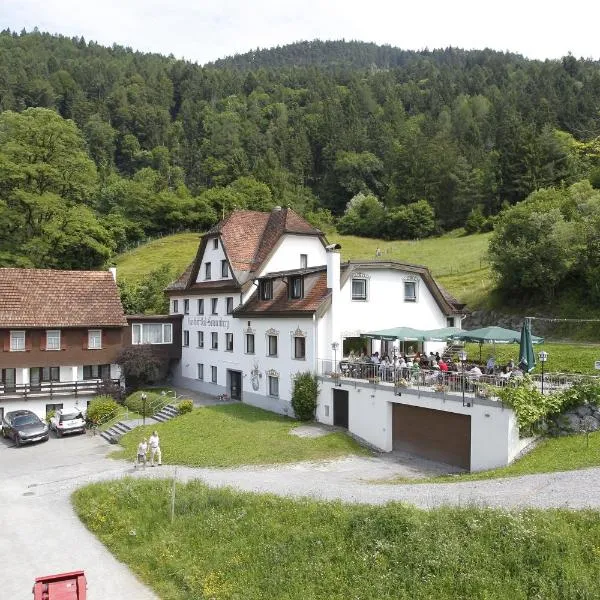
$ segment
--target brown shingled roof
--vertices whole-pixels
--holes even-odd
[[[121,327],[127,325],[116,284],[110,272],[106,271],[75,271],[32,269],[0,268],[0,328],[99,327]]]
[[[286,233],[324,237],[322,232],[311,225],[290,208],[275,208],[270,213],[250,210],[235,210],[223,220],[218,223],[203,236],[195,261],[175,282],[168,286],[167,291],[188,290],[192,285],[199,290],[207,283],[195,283],[204,251],[208,240],[219,236],[237,283],[243,285],[249,278],[250,273],[257,271],[273,250],[281,237]]]
[[[282,280],[274,282],[273,298],[269,300],[262,300],[256,291],[245,304],[234,311],[234,316],[243,316],[248,315],[259,316],[292,315],[300,313],[312,314],[317,311],[330,294],[327,285],[327,276],[324,270],[304,277],[304,297],[299,299],[292,299],[288,297],[288,287]]]

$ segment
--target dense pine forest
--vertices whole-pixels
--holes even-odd
[[[205,66],[116,46],[107,48],[81,38],[3,31],[0,40],[0,264],[80,268],[101,266],[116,252],[148,237],[183,229],[202,230],[234,207],[268,209],[276,204],[292,206],[316,224],[329,225],[336,218],[339,231],[394,239],[422,237],[465,225],[471,231],[489,228],[502,208],[518,203],[538,188],[564,188],[583,179],[600,180],[600,63],[568,56],[558,61],[535,61],[491,50],[467,51],[455,49],[415,52],[357,42],[308,42],[227,58]]]

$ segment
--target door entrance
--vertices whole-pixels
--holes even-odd
[[[349,426],[349,409],[348,390],[333,389],[333,424],[347,429]]]
[[[232,400],[241,400],[242,392],[242,374],[240,371],[236,371],[228,370],[229,378],[229,395]]]

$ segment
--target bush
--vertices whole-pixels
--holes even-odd
[[[131,394],[126,398],[124,403],[128,409],[142,415],[144,414],[144,403],[142,399],[142,393],[146,393],[146,401],[145,405],[146,415],[153,414],[157,412],[165,406],[168,402],[168,398],[159,393],[140,390]]]
[[[96,424],[100,424],[113,418],[117,415],[119,407],[116,401],[111,396],[98,396],[91,401],[87,411],[87,418],[89,422]]]
[[[308,421],[313,419],[317,404],[318,390],[318,385],[316,376],[309,372],[306,372],[297,374],[294,380],[294,385],[291,403],[295,414],[296,418],[302,421]]]
[[[192,411],[193,409],[193,401],[191,400],[184,400],[179,403],[178,407],[178,411],[180,415],[188,413]]]

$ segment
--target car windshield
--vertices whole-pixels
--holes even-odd
[[[74,413],[70,413],[62,414],[60,417],[60,422],[68,421],[73,420],[79,419],[83,419],[82,413],[78,412],[72,412]]]
[[[18,427],[26,425],[34,425],[39,424],[39,419],[34,415],[26,415],[22,416],[16,416],[13,422],[14,426]]]

